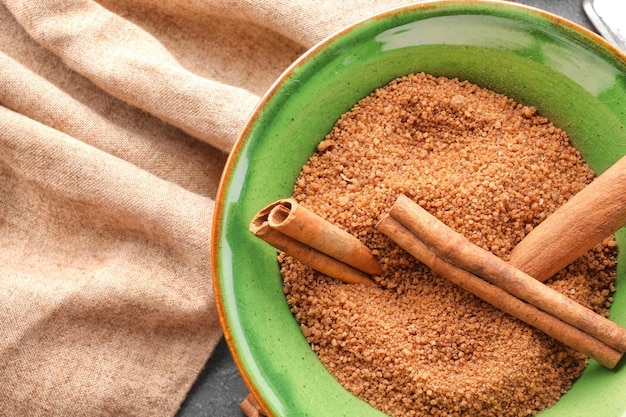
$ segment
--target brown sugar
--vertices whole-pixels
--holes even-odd
[[[477,245],[507,260],[512,249],[527,233],[592,180],[595,175],[572,146],[567,135],[530,107],[465,81],[419,74],[399,78],[371,94],[342,116],[301,171],[292,195],[299,203],[357,237],[374,252],[385,272],[375,278],[377,286],[347,285],[316,272],[284,255],[279,256],[287,301],[311,347],[329,371],[348,390],[391,416],[531,416],[554,404],[581,374],[588,361],[580,354],[498,310],[434,274],[375,229],[376,221],[389,209],[399,195],[403,193]],[[599,313],[607,315],[615,282],[615,242],[611,237],[545,283]]]

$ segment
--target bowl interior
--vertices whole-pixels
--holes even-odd
[[[342,113],[351,108],[359,99],[398,76],[421,71],[440,76],[464,79],[538,108],[540,113],[568,132],[572,142],[598,174],[626,153],[626,66],[624,57],[594,35],[561,19],[527,7],[507,3],[446,1],[427,3],[395,9],[349,28],[312,49],[287,71],[264,98],[230,156],[220,188],[214,223],[213,258],[216,297],[228,344],[246,382],[272,416],[381,416],[385,415],[343,389],[326,370],[309,347],[285,301],[275,250],[248,232],[248,224],[254,214],[268,203],[290,195],[300,169]],[[541,413],[546,416],[622,416],[626,408],[626,386],[626,370],[607,370],[593,360],[580,378],[555,406]],[[624,285],[626,257],[620,250],[618,265],[618,289],[611,312],[611,319],[626,326],[626,295],[620,288]],[[626,232],[618,232],[618,248],[625,247]]]

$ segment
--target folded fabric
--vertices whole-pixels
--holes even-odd
[[[221,336],[211,285],[210,234],[215,194],[227,154],[257,102],[276,78],[306,49],[347,24],[403,2],[390,0],[313,1],[211,0],[0,0],[0,409],[5,416],[173,416]]]

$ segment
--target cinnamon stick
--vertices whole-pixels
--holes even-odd
[[[265,417],[266,415],[264,411],[255,396],[251,392],[240,404],[240,408],[243,413],[248,417]]]
[[[303,212],[307,223],[300,228],[306,231],[313,229],[325,231],[333,235],[333,240],[326,244],[334,248],[325,247],[323,251],[315,246],[324,241],[315,233],[296,235],[300,241],[282,232],[281,227],[277,228],[272,227],[272,223],[280,225],[284,222],[278,221],[286,217],[283,209],[285,200],[279,200],[260,210],[253,218],[248,229],[255,235],[281,251],[308,266],[328,276],[350,284],[356,284],[375,285],[369,274],[325,253],[338,254],[352,253],[345,247],[352,246],[361,246],[360,251],[370,251],[366,246],[353,236],[342,230],[332,231],[335,226],[300,206],[298,206],[295,224],[298,224]],[[292,212],[295,202],[289,201],[289,206]],[[289,225],[286,230],[290,231]],[[370,252],[369,256],[373,257]]]
[[[610,369],[614,368],[621,358],[622,354],[576,328],[541,310],[519,299],[498,287],[465,270],[448,263],[434,252],[412,232],[391,216],[387,215],[380,220],[376,228],[417,259],[429,267],[435,273],[445,277],[455,284],[497,308],[511,315],[581,353],[596,360],[604,366]]]
[[[626,351],[626,329],[587,308],[540,282],[489,252],[473,244],[463,236],[453,230],[405,196],[401,194],[390,211],[390,216],[397,220],[422,240],[436,253],[447,261],[484,279],[523,300],[596,338],[610,347],[622,353]]]
[[[369,249],[354,236],[318,216],[298,203],[292,198],[280,200],[273,204],[268,217],[270,227],[283,233],[359,270],[374,275],[380,275],[383,271],[379,264]]]
[[[526,236],[512,251],[509,263],[537,279],[543,282],[618,230],[626,224],[626,155],[617,162],[548,217]]]

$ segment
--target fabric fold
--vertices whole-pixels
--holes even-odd
[[[128,123],[124,127],[123,123],[110,113],[105,117],[95,109],[77,100],[68,93],[22,65],[0,51],[0,103],[17,112],[99,149],[111,155],[125,160],[164,179],[180,185],[194,192],[205,195],[215,195],[216,187],[225,159],[225,154],[218,152],[186,135],[178,134],[155,119],[147,119],[141,122],[144,126],[153,125],[155,132],[151,134],[137,129]],[[14,94],[16,90],[20,91],[19,95]],[[124,107],[121,102],[117,107]]]
[[[41,1],[30,2],[6,0],[5,4],[16,19],[34,40],[61,58],[68,67],[81,74],[112,95],[130,104],[145,110],[192,135],[224,151],[229,151],[233,143],[257,102],[258,97],[242,89],[199,77],[181,67],[163,45],[142,29],[90,0],[46,0],[44,8]],[[228,118],[218,117],[228,113]]]
[[[0,169],[3,178],[0,204],[2,208],[0,288],[3,301],[0,318],[5,333],[0,342],[0,358],[2,362],[0,402],[6,415],[75,415],[72,411],[79,404],[102,413],[112,404],[126,415],[143,415],[127,411],[152,409],[166,416],[181,401],[221,335],[212,295],[208,246],[213,200],[193,193],[24,116],[0,107]],[[125,404],[111,402],[124,386],[147,387],[147,392],[129,392],[124,398]],[[51,383],[50,396],[43,392],[32,392],[32,387],[43,387]],[[88,385],[91,398],[73,398],[74,394],[85,390]],[[122,378],[119,384],[112,384],[109,378]],[[53,407],[51,414],[35,411]]]

